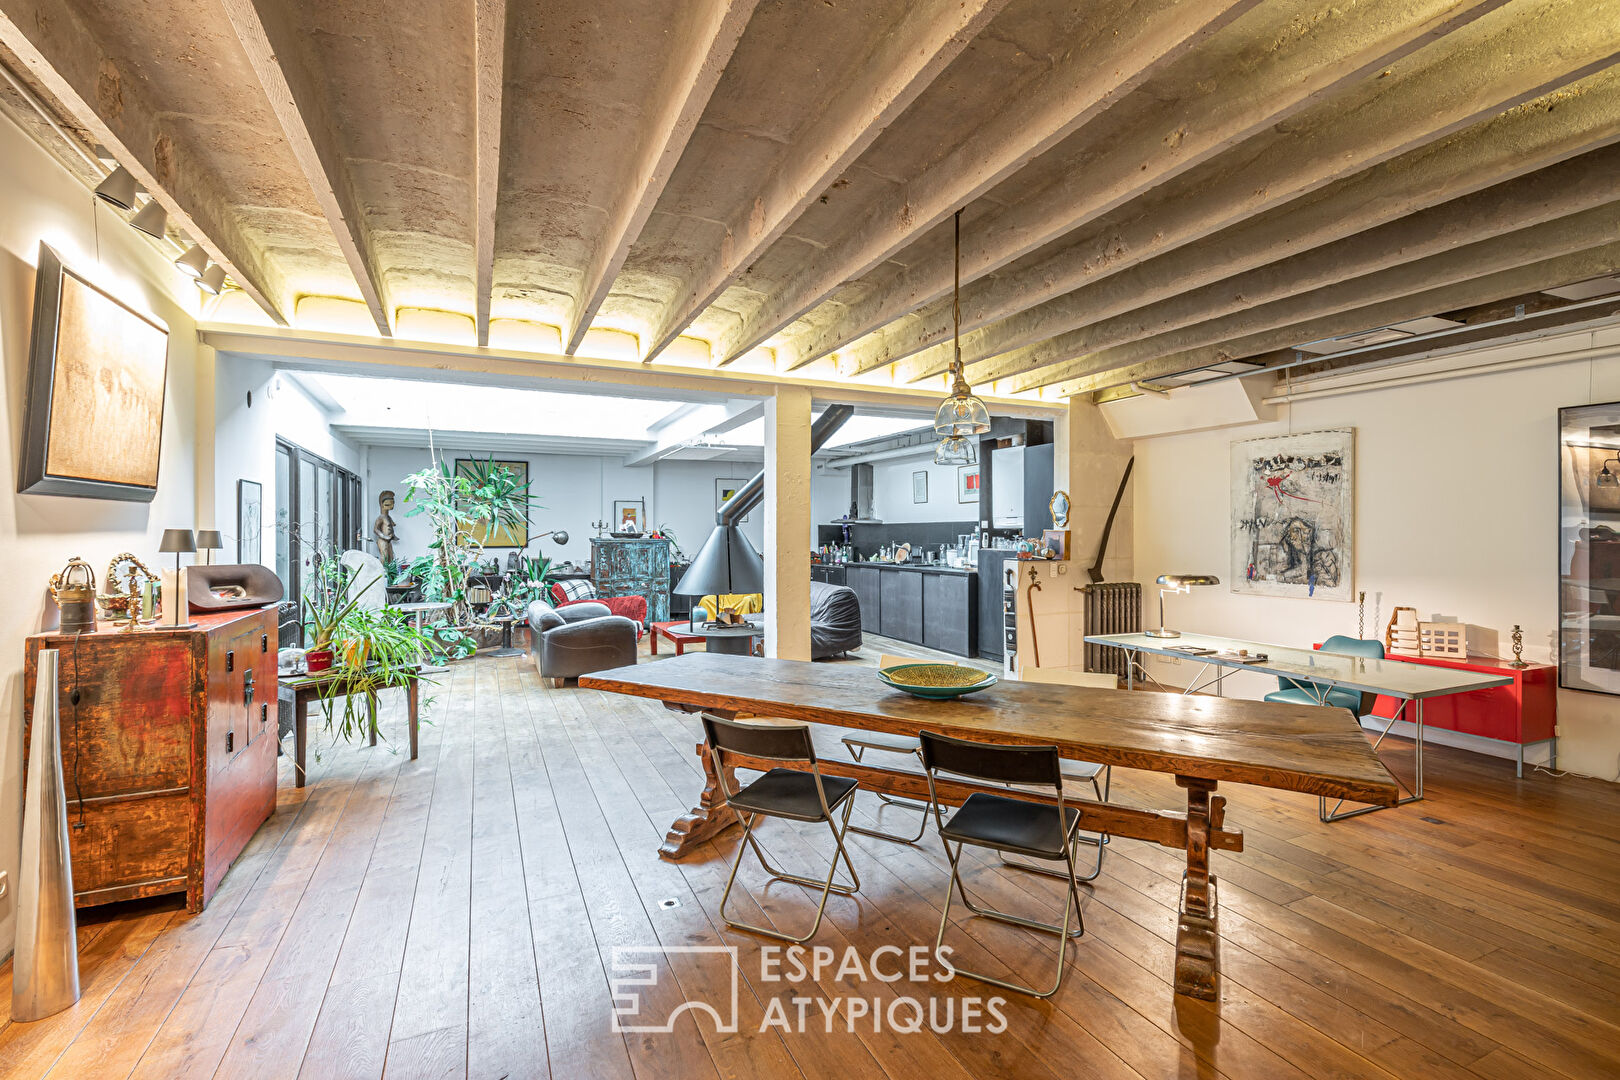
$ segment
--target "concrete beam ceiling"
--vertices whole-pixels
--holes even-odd
[[[951,213],[963,209],[963,349],[970,378],[1002,399],[1039,388],[1044,399],[1161,377],[1609,273],[1617,222],[1604,185],[1620,154],[1620,0],[875,0],[852,4],[754,0],[428,0],[408,9],[356,0],[294,5],[287,0],[0,0],[0,45],[83,150],[104,149],[125,164],[270,318],[298,332],[271,336],[276,354],[362,355],[299,323],[299,300],[335,297],[382,338],[407,326],[465,327],[457,371],[552,376],[753,396],[778,380],[907,404],[934,395],[950,357]],[[494,355],[489,336],[509,321],[530,325],[533,352]],[[441,364],[456,351],[403,346],[388,362]],[[49,125],[29,125],[39,140],[62,139]]]

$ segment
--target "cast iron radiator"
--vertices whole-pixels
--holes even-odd
[[[1141,584],[1128,582],[1096,583],[1081,587],[1085,596],[1083,626],[1085,636],[1137,633],[1141,631]],[[1121,676],[1127,675],[1126,654],[1123,650],[1087,643],[1084,652],[1084,670],[1094,672],[1106,672]]]

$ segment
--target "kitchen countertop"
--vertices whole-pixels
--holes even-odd
[[[910,562],[897,564],[884,562],[867,561],[863,562],[843,564],[846,569],[869,568],[885,570],[931,573],[959,576],[973,576],[977,574],[977,567],[951,568],[940,564],[930,565]]]

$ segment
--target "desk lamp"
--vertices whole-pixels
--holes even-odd
[[[1156,583],[1161,586],[1159,598],[1160,614],[1160,629],[1146,631],[1146,636],[1158,638],[1177,638],[1181,636],[1180,631],[1167,629],[1165,625],[1164,610],[1164,596],[1168,593],[1185,593],[1195,586],[1211,586],[1220,584],[1218,577],[1204,574],[1168,574],[1157,577]]]
[[[211,551],[223,549],[224,545],[221,532],[217,530],[199,530],[196,534],[195,544],[198,551],[205,551],[211,553],[206,556],[206,563],[211,565],[212,561]]]

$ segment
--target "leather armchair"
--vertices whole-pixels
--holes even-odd
[[[564,679],[588,673],[637,663],[637,627],[630,619],[612,614],[605,605],[589,602],[574,603],[560,609],[536,599],[527,608],[529,650],[540,674],[553,687],[562,685]]]

